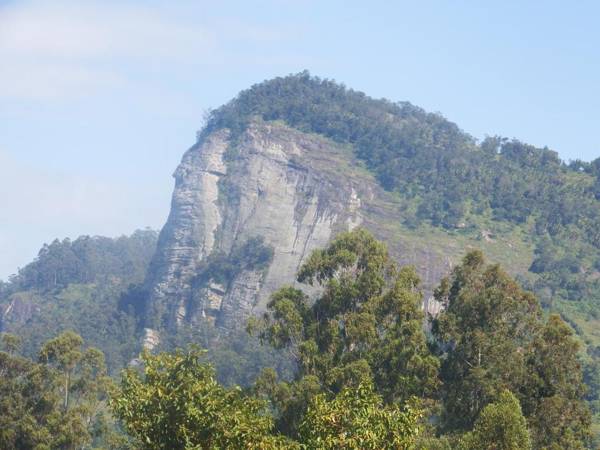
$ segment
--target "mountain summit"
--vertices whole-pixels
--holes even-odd
[[[305,72],[257,84],[211,114],[195,145],[186,152],[174,175],[176,181],[169,218],[163,229],[144,285],[148,296],[145,310],[146,346],[155,346],[160,330],[175,330],[185,323],[197,328],[210,324],[226,330],[242,327],[247,316],[263,310],[273,289],[292,282],[299,265],[312,250],[329,242],[337,233],[362,225],[389,244],[392,254],[400,263],[416,265],[427,293],[469,248],[481,248],[492,260],[505,264],[550,306],[575,300],[585,302],[597,295],[600,264],[600,161],[564,164],[555,152],[499,137],[488,138],[480,143],[438,114],[432,114],[410,104],[376,100],[334,82],[313,77]],[[437,307],[427,295],[426,308],[433,313]]]

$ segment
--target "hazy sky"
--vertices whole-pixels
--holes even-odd
[[[167,216],[173,182],[171,176],[183,152],[192,144],[204,110],[224,103],[242,89],[267,78],[308,69],[312,74],[335,79],[375,97],[409,101],[430,111],[438,111],[476,137],[499,134],[557,150],[564,159],[593,159],[600,156],[600,2],[502,1],[304,1],[300,0],[262,1],[63,1],[0,1],[0,280],[31,260],[45,241],[84,234],[120,235],[147,226],[160,229]]]

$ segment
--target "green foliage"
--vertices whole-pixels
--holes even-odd
[[[8,333],[2,333],[0,336],[0,343],[2,344],[1,349],[10,355],[11,355],[18,351],[20,347],[22,342],[21,338],[15,335]]]
[[[446,308],[432,324],[442,363],[432,354],[423,330],[419,281],[412,268],[398,268],[389,257],[386,246],[361,228],[338,236],[327,248],[313,252],[299,271],[298,280],[322,285],[321,294],[312,305],[302,291],[287,286],[274,293],[265,314],[249,324],[249,329],[280,352],[289,352],[297,368],[291,381],[281,381],[273,368],[265,369],[246,392],[233,384],[245,373],[247,384],[262,364],[278,367],[277,358],[263,359],[249,347],[251,341],[233,335],[220,341],[209,333],[180,336],[183,343],[192,340],[216,344],[209,355],[196,349],[154,355],[144,353],[139,364],[123,372],[119,387],[111,387],[101,351],[84,347],[82,337],[69,331],[42,344],[37,363],[15,355],[21,342],[13,335],[3,334],[0,356],[0,448],[30,449],[121,448],[156,449],[388,449],[583,449],[590,444],[590,413],[586,406],[579,344],[570,328],[555,314],[545,319],[534,296],[526,292],[497,265],[487,265],[480,251],[469,253],[434,293]],[[111,390],[110,408],[132,439],[122,435],[106,410],[106,391]],[[221,384],[213,367],[202,359],[209,356],[221,369]],[[246,352],[251,361],[241,362],[238,356]],[[594,377],[592,365],[585,376]]]
[[[124,373],[119,389],[113,394],[112,407],[117,417],[123,421],[127,430],[137,441],[137,449],[215,449],[238,448],[258,449],[281,448],[284,440],[270,434],[273,423],[266,410],[266,405],[260,400],[243,395],[239,388],[225,389],[216,382],[213,368],[201,362],[202,352],[193,350],[188,352],[164,353],[154,356],[147,353],[143,355],[143,374],[131,368]]]
[[[457,439],[446,436],[442,436],[438,437],[430,435],[425,435],[418,439],[415,445],[415,450],[452,450],[456,448],[459,444],[453,445],[453,444]]]
[[[503,391],[500,395],[497,402],[487,405],[482,411],[475,424],[473,431],[466,434],[462,439],[460,448],[466,450],[530,450],[532,447],[526,420],[523,416],[518,399],[509,391]]]
[[[469,149],[473,146],[473,139],[461,132],[456,126],[438,115],[430,114],[408,103],[394,103],[383,100],[375,100],[330,81],[311,77],[306,71],[299,74],[267,81],[239,94],[236,99],[211,113],[204,133],[223,127],[229,128],[235,136],[245,129],[251,121],[258,117],[267,120],[282,120],[299,130],[322,134],[339,142],[352,144],[356,153],[376,174],[384,187],[414,195],[425,191],[425,186],[431,186],[426,193],[432,195],[442,187],[448,193],[452,188],[466,194],[461,178],[468,176]],[[438,151],[446,146],[447,152]]]
[[[550,316],[533,341],[528,363],[530,377],[528,381],[526,395],[522,403],[528,414],[532,430],[532,438],[537,448],[559,449],[575,449],[584,448],[589,441],[591,419],[588,407],[583,400],[586,390],[583,384],[583,376],[581,364],[577,356],[580,348],[579,342],[574,339],[572,330],[556,314]]]
[[[294,369],[289,357],[284,351],[279,351],[262,345],[256,337],[249,336],[246,330],[233,330],[226,334],[222,333],[214,327],[207,324],[204,326],[182,325],[175,334],[166,335],[155,350],[171,352],[177,349],[187,349],[190,345],[197,345],[206,350],[205,359],[214,367],[218,382],[226,386],[240,385],[245,388],[253,385],[258,375],[266,368],[271,368],[283,379],[287,380],[293,378]]]
[[[412,268],[398,269],[390,259],[384,244],[375,240],[366,230],[358,229],[351,232],[340,234],[326,249],[314,251],[299,271],[298,281],[318,282],[324,286],[323,294],[309,307],[305,293],[287,286],[274,294],[263,317],[249,323],[249,329],[275,348],[288,350],[292,355],[298,368],[294,382],[281,384],[273,388],[274,380],[259,380],[258,387],[271,386],[260,391],[271,399],[279,414],[278,428],[291,436],[296,433],[299,418],[313,395],[319,392],[340,393],[344,387],[374,382],[377,389],[386,402],[404,402],[413,396],[431,399],[438,384],[437,377],[438,361],[429,351],[422,327],[423,317],[420,309],[421,295],[418,286],[419,280]]]
[[[447,350],[442,366],[442,377],[444,385],[444,420],[448,429],[469,429],[484,406],[497,397],[501,390],[522,385],[526,376],[525,356],[522,350],[528,346],[534,332],[540,312],[536,299],[530,294],[523,292],[514,280],[497,266],[486,266],[482,254],[473,251],[464,258],[462,265],[456,267],[450,279],[444,279],[435,294],[436,299],[444,304],[446,309],[434,323],[433,333]]]
[[[334,450],[338,449],[359,450],[381,450],[392,449],[396,450],[413,448],[419,429],[420,414],[408,406],[401,410],[397,405],[384,405],[381,397],[375,393],[371,384],[361,384],[355,388],[345,387],[333,400],[329,400],[325,394],[319,394],[311,400],[307,413],[300,427],[301,442],[309,449]]]
[[[67,240],[44,246],[35,261],[25,267],[0,290],[0,310],[13,311],[0,317],[0,330],[17,335],[22,339],[23,355],[33,357],[44,342],[66,330],[75,330],[86,342],[103,350],[110,373],[117,373],[138,351],[137,325],[145,299],[138,284],[142,281],[156,245],[157,233],[151,230],[145,230],[115,239],[83,236],[73,241]]]
[[[197,274],[195,282],[199,284],[204,284],[209,281],[213,281],[226,286],[234,279],[236,275],[245,270],[262,270],[268,267],[273,258],[273,249],[265,244],[263,237],[254,237],[247,240],[241,245],[235,245],[229,254],[219,253],[213,253],[203,260],[197,270]]]
[[[336,141],[352,145],[355,153],[376,175],[384,187],[420,199],[419,216],[438,224],[452,227],[459,223],[471,207],[491,209],[497,218],[523,224],[531,215],[536,218],[539,231],[556,234],[560,228],[576,222],[582,225],[586,218],[598,217],[595,186],[600,184],[584,180],[600,179],[597,162],[570,167],[562,163],[555,152],[498,137],[488,138],[479,145],[455,125],[437,114],[430,114],[406,102],[395,103],[385,100],[376,100],[333,81],[310,76],[307,71],[298,74],[266,81],[242,92],[231,102],[211,112],[205,129],[200,137],[219,128],[228,128],[237,136],[258,118],[268,121],[281,120],[300,130],[324,135]],[[570,183],[574,175],[579,175],[580,183]],[[584,172],[592,176],[585,179]]]
[[[597,323],[600,292],[600,160],[563,164],[554,152],[494,136],[479,143],[442,117],[407,104],[376,100],[337,84],[302,73],[256,85],[210,115],[204,134],[226,126],[235,140],[254,121],[280,120],[304,132],[318,133],[343,144],[375,175],[384,188],[401,196],[408,208],[406,219],[413,228],[425,221],[447,229],[493,224],[528,235],[535,252],[528,276],[522,280],[541,297],[543,306],[561,313],[578,334],[586,336],[585,382],[593,389],[586,394],[582,381],[579,343],[568,326],[555,314],[544,320],[536,301],[497,266],[486,266],[480,254],[471,253],[435,293],[448,307],[432,328],[440,347],[442,388],[438,379],[439,360],[431,354],[422,326],[420,283],[412,269],[395,267],[383,246],[362,230],[341,235],[326,249],[315,252],[298,272],[299,281],[322,284],[324,291],[313,305],[302,291],[287,286],[274,294],[264,317],[252,324],[259,337],[282,353],[289,353],[298,369],[293,381],[279,381],[276,373],[287,369],[278,356],[255,350],[253,342],[239,337],[199,336],[189,329],[163,339],[172,347],[197,340],[212,349],[207,356],[216,366],[221,383],[249,385],[261,367],[268,367],[257,380],[253,391],[269,399],[275,418],[270,418],[262,401],[216,384],[217,376],[189,352],[145,358],[155,373],[128,371],[121,389],[122,412],[137,415],[122,418],[149,448],[162,448],[146,441],[146,430],[176,446],[318,447],[316,440],[333,448],[371,432],[381,448],[383,425],[413,395],[432,404],[440,395],[442,414],[430,417],[430,427],[451,434],[422,436],[416,446],[429,449],[457,447],[460,433],[467,448],[527,448],[522,417],[526,418],[534,449],[580,449],[589,443],[590,415],[584,399],[599,408],[600,346],[589,324]],[[113,425],[101,413],[106,380],[102,354],[83,348],[81,338],[70,332],[43,344],[38,363],[16,356],[20,347],[31,357],[48,338],[71,328],[105,351],[112,372],[126,364],[137,349],[136,318],[144,312],[146,293],[140,285],[157,241],[155,232],[145,231],[117,239],[83,237],[44,245],[37,258],[8,283],[0,282],[0,306],[25,305],[21,322],[3,317],[0,329],[17,333],[23,342],[5,333],[0,358],[0,448],[80,448],[120,438],[103,436]],[[257,237],[233,248],[229,254],[214,254],[201,264],[195,284],[214,282],[227,286],[242,270],[263,270],[271,261],[272,251]],[[299,445],[271,435],[272,421],[278,431],[307,440]],[[228,417],[201,409],[216,404]],[[180,376],[174,372],[186,364],[191,368]],[[396,432],[395,423],[386,425],[386,432]],[[224,184],[225,196],[236,197]],[[162,401],[163,384],[169,393]]]
[[[259,449],[411,449],[419,432],[420,412],[412,406],[384,405],[381,396],[377,395],[370,384],[361,384],[354,388],[345,388],[330,401],[324,393],[314,396],[306,413],[302,418],[298,442],[272,434],[273,422],[264,401],[243,394],[239,388],[224,388],[217,383],[212,367],[201,362],[203,352],[194,350],[187,352],[162,353],[154,356],[145,353],[143,357],[143,373],[130,368],[123,375],[120,387],[114,391],[111,403],[115,413],[123,422],[128,432],[136,439],[135,446],[140,449],[217,449],[236,448]]]
[[[157,233],[149,229],[136,231],[130,236],[124,236],[114,239],[98,236],[82,236],[73,241],[67,238],[62,241],[54,240],[50,245],[45,244],[39,252],[36,260],[24,267],[11,281],[13,291],[33,289],[40,291],[65,287],[69,284],[84,284],[107,280],[114,277],[130,280],[130,282],[139,282],[143,280],[149,262],[154,252],[157,240]]]
[[[122,442],[115,433],[111,419],[106,414],[103,407],[110,381],[107,377],[102,353],[93,348],[84,349],[82,339],[73,333],[65,333],[46,343],[40,351],[40,362],[36,363],[31,360],[0,351],[0,448],[20,450],[66,449],[64,450],[87,449],[112,442],[116,444]]]
[[[73,330],[82,336],[85,341],[102,350],[106,357],[107,366],[112,374],[118,373],[138,352],[138,340],[136,334],[136,317],[119,309],[119,300],[124,288],[122,284],[101,283],[97,285],[71,285],[56,292],[50,292],[33,296],[31,301],[33,312],[32,316],[23,323],[17,321],[5,323],[5,330],[17,335],[21,338],[23,355],[33,357],[44,342],[66,330]],[[14,294],[22,296],[25,294]]]
[[[446,309],[435,322],[433,330],[444,352],[441,374],[443,383],[442,396],[444,408],[442,422],[444,431],[453,432],[470,429],[488,404],[496,401],[503,390],[509,390],[517,395],[530,426],[534,448],[577,448],[589,442],[590,413],[583,401],[585,390],[582,381],[582,372],[578,357],[579,346],[570,329],[557,315],[551,315],[546,323],[542,320],[541,311],[534,297],[520,288],[499,266],[487,266],[480,252],[472,252],[466,256],[460,266],[456,267],[450,278],[443,280],[436,293],[437,299],[446,305]]]
[[[68,409],[68,403],[71,386],[71,379],[74,370],[78,363],[80,363],[84,356],[81,350],[83,339],[73,332],[69,331],[45,343],[39,354],[39,360],[54,367],[63,373],[65,387],[64,392],[65,396],[64,409]],[[98,360],[98,354],[93,354],[88,358],[92,360]],[[100,361],[96,361],[97,364],[103,364],[103,354]]]

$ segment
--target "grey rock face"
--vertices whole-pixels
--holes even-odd
[[[228,137],[226,131],[211,136],[200,146],[196,146],[185,153],[181,163],[174,174],[175,184],[170,214],[167,223],[160,234],[156,252],[151,263],[147,281],[151,294],[149,306],[153,316],[148,324],[150,328],[158,327],[157,318],[168,317],[168,326],[175,326],[186,317],[186,301],[191,294],[190,283],[196,272],[197,264],[213,251],[216,230],[222,221],[218,205],[219,190],[218,183],[227,170],[222,157],[228,146]]]
[[[391,195],[383,191],[368,173],[353,159],[351,150],[315,135],[308,135],[279,124],[255,123],[233,143],[226,129],[213,133],[186,152],[174,175],[176,181],[169,218],[160,235],[157,250],[146,280],[149,296],[147,328],[176,327],[184,322],[201,324],[206,319],[227,330],[242,326],[247,317],[264,309],[271,293],[284,284],[295,284],[295,274],[303,261],[314,249],[325,246],[337,233],[363,225],[390,244],[392,253],[402,263],[411,263],[425,268],[421,271],[426,287],[438,281],[448,268],[438,255],[428,249],[414,248],[399,236],[395,236],[393,224],[398,221],[399,206]],[[225,286],[211,281],[202,285],[197,282],[197,275],[203,261],[213,253],[227,254],[237,245],[256,237],[262,237],[265,244],[273,248],[273,259],[268,268],[260,271],[243,270]],[[301,286],[308,294],[315,294],[316,288]]]
[[[39,301],[34,294],[26,293],[16,293],[9,298],[7,303],[0,305],[0,331],[10,331],[11,327],[15,328],[26,324],[39,309],[38,303]]]

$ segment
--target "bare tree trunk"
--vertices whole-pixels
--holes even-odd
[[[70,370],[66,372],[65,381],[65,390],[64,407],[65,413],[68,409],[69,395],[70,382],[71,372]]]

